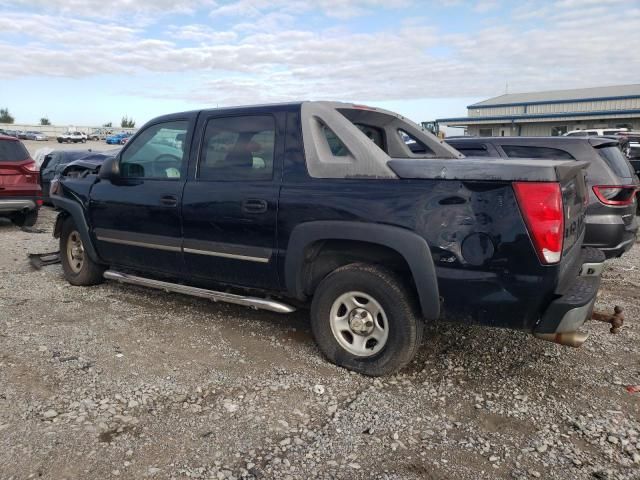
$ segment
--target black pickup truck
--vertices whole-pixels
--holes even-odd
[[[600,252],[582,248],[586,199],[584,163],[571,161],[484,158],[471,161],[420,127],[393,112],[352,104],[325,102],[306,102],[185,112],[158,117],[143,127],[113,159],[106,160],[97,174],[54,180],[50,199],[60,211],[53,234],[59,238],[64,275],[73,285],[91,285],[109,279],[285,313],[300,307],[310,307],[312,331],[321,350],[334,363],[370,376],[394,372],[412,359],[421,341],[424,322],[442,319],[523,330],[560,344],[580,346],[587,336],[577,330],[590,315],[599,285],[603,257]]]

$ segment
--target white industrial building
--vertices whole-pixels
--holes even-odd
[[[640,84],[526,93],[505,94],[467,106],[468,117],[439,119],[435,121],[441,126],[466,128],[466,135],[483,136],[537,136],[560,135],[572,130],[592,128],[619,128],[624,127],[635,130],[640,130]]]

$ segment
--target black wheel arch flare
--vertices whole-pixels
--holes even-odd
[[[285,282],[288,293],[298,299],[305,299],[303,271],[305,252],[306,248],[315,242],[325,240],[349,240],[366,242],[391,248],[400,254],[409,266],[417,291],[423,316],[427,319],[434,320],[438,318],[440,313],[440,304],[437,278],[433,261],[427,241],[416,233],[403,228],[389,225],[344,221],[312,221],[295,226],[291,234],[285,256]]]

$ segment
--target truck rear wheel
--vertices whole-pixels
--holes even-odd
[[[60,256],[65,278],[70,284],[78,286],[86,286],[99,284],[104,281],[103,275],[105,267],[94,262],[85,251],[82,238],[72,218],[68,217],[64,222],[61,228],[60,243]]]
[[[370,376],[386,375],[400,369],[414,358],[421,341],[424,322],[416,313],[415,300],[398,276],[389,270],[376,266],[364,264],[351,264],[337,269],[322,280],[315,291],[311,307],[311,327],[318,346],[326,357],[335,364]]]

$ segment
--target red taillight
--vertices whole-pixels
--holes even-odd
[[[542,263],[551,264],[559,262],[562,255],[564,232],[564,216],[561,190],[559,183],[551,182],[514,182],[513,187],[521,210],[538,256]]]
[[[22,165],[22,167],[26,172],[31,173],[36,172],[38,171],[38,167],[35,161],[31,160],[31,161]]]
[[[600,202],[606,205],[621,206],[629,205],[633,202],[635,197],[634,195],[638,187],[631,185],[622,185],[618,186],[606,185],[593,186],[593,191]]]

